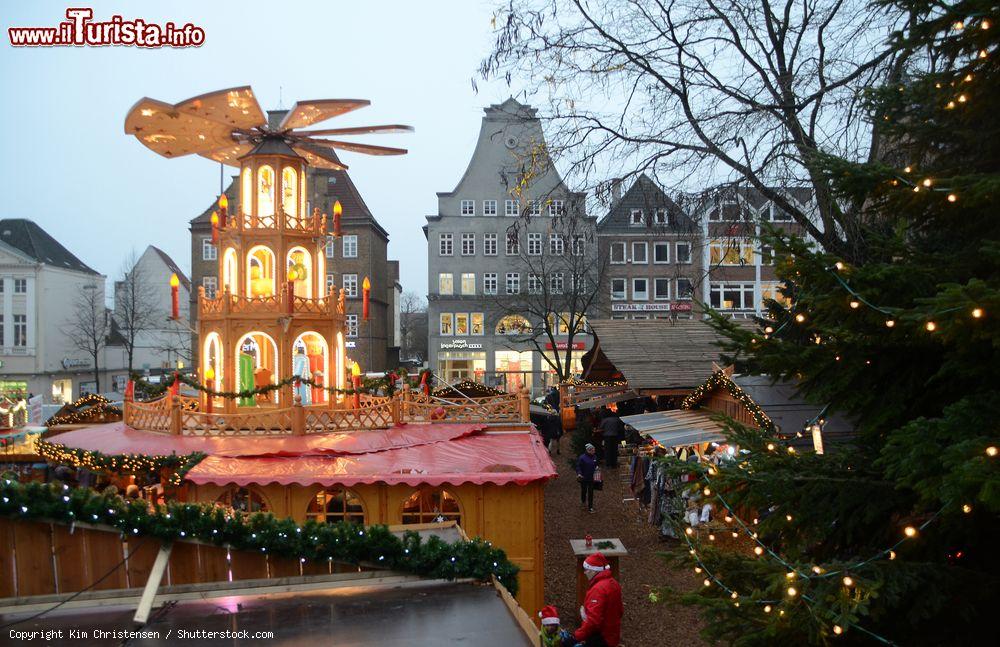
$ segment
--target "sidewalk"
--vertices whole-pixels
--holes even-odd
[[[653,603],[647,598],[651,587],[669,585],[679,590],[692,589],[701,584],[694,573],[667,566],[657,554],[669,545],[660,542],[655,528],[639,520],[634,502],[623,505],[623,492],[628,490],[621,481],[628,468],[622,459],[617,470],[604,470],[605,490],[595,493],[595,514],[590,514],[581,508],[575,471],[568,466],[569,437],[563,439],[563,454],[553,456],[560,476],[547,484],[545,495],[545,603],[557,605],[563,626],[572,630],[580,624],[575,598],[576,566],[569,544],[569,539],[582,538],[589,533],[593,538],[619,537],[630,554],[621,561],[621,581],[625,611],[622,630],[623,647],[697,646],[706,644],[698,634],[703,622],[697,608]]]

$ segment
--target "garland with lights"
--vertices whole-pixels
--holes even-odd
[[[444,386],[437,389],[433,393],[434,396],[447,398],[458,398],[469,397],[474,398],[498,396],[509,394],[501,390],[479,383],[468,380],[464,380],[452,386]]]
[[[141,454],[128,454],[108,455],[100,452],[68,447],[61,444],[39,439],[36,443],[36,450],[39,455],[54,463],[95,472],[100,471],[116,474],[152,476],[158,478],[164,468],[172,470],[167,482],[179,486],[185,475],[207,455],[198,451],[185,455],[175,455],[152,456]]]
[[[332,395],[375,394],[378,389],[369,387],[341,389],[336,387],[329,387],[308,377],[300,377],[294,376],[283,379],[278,382],[240,391],[218,391],[202,384],[195,378],[188,375],[176,374],[167,382],[160,384],[152,384],[136,375],[132,376],[136,387],[142,391],[148,399],[153,399],[164,394],[177,382],[210,396],[233,400],[266,395],[289,386],[303,384],[315,388],[321,388]],[[373,381],[381,386],[389,378],[387,376]]]
[[[81,397],[71,404],[67,404],[55,415],[49,418],[44,425],[48,427],[62,425],[117,421],[122,419],[122,412],[120,408],[112,405],[109,400],[98,394],[88,394]]]
[[[127,536],[153,537],[163,541],[196,540],[235,550],[253,551],[303,561],[331,561],[355,564],[366,564],[432,578],[450,579],[469,578],[487,582],[493,575],[516,596],[518,567],[509,560],[504,551],[480,539],[447,543],[435,536],[424,541],[416,532],[406,531],[401,539],[381,525],[366,527],[345,522],[327,524],[311,521],[299,525],[289,518],[279,519],[269,513],[240,514],[219,506],[173,502],[151,509],[146,501],[127,500],[117,495],[99,493],[89,488],[70,488],[62,484],[22,483],[6,478],[0,486],[0,516],[73,524],[77,522],[111,526]]]
[[[712,374],[708,380],[694,389],[690,394],[683,399],[680,405],[680,409],[691,409],[696,408],[699,402],[712,391],[719,388],[726,390],[734,399],[747,409],[760,429],[767,431],[775,431],[774,423],[758,404],[739,387],[724,371],[720,370]]]

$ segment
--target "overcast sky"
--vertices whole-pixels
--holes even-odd
[[[123,133],[125,112],[143,95],[172,103],[206,92],[249,83],[265,110],[279,107],[279,87],[285,109],[297,100],[325,98],[368,98],[373,105],[324,124],[328,127],[390,123],[413,124],[416,133],[358,137],[358,141],[408,148],[409,156],[379,158],[345,152],[341,154],[370,209],[390,234],[389,258],[401,259],[404,289],[426,294],[426,244],[420,228],[426,215],[436,212],[436,191],[452,191],[470,159],[484,107],[510,95],[506,86],[479,84],[478,94],[470,84],[481,57],[490,50],[492,3],[486,0],[412,1],[241,1],[95,2],[68,5],[93,7],[96,21],[116,14],[156,22],[193,23],[205,29],[206,41],[200,48],[147,50],[133,47],[75,48],[12,48],[7,39],[8,26],[54,26],[64,19],[67,2],[21,2],[4,4],[0,73],[4,98],[0,105],[0,121],[5,129],[0,160],[0,217],[32,218],[91,267],[114,279],[129,249],[157,244],[186,268],[191,267],[188,221],[211,203],[219,189],[219,165],[196,155],[168,161]]]

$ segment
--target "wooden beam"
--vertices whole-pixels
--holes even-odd
[[[168,564],[173,544],[165,541],[161,546],[143,590],[133,621],[141,626],[146,624],[157,592]]]

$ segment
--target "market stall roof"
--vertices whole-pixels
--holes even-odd
[[[720,362],[716,332],[700,319],[684,320],[653,319],[649,320],[588,320],[589,324],[598,340],[592,356],[584,358],[584,379],[613,379],[618,372],[628,382],[628,386],[637,391],[676,390],[690,389],[703,382],[705,375],[711,374],[713,362]]]
[[[680,410],[669,410],[622,417],[622,422],[633,428],[642,435],[649,437],[665,447],[675,447],[700,443],[724,441],[723,426],[711,417],[710,413],[702,411]]]
[[[835,413],[827,413],[824,406],[808,403],[798,392],[797,385],[792,382],[774,382],[770,376],[742,376],[738,375],[731,378],[734,383],[761,408],[774,423],[777,429],[784,434],[793,434],[803,430],[807,424],[822,416],[825,421],[823,428],[823,436],[829,440],[846,440],[855,434],[855,425],[843,416]],[[804,439],[803,444],[811,441]]]
[[[451,440],[358,454],[325,455],[307,454],[295,456],[249,456],[237,457],[218,455],[209,456],[187,473],[185,479],[196,484],[239,485],[263,485],[268,483],[351,487],[355,485],[377,483],[438,486],[443,484],[458,485],[465,483],[503,485],[512,483],[520,485],[555,477],[556,469],[537,432],[528,429],[521,431],[480,432]]]

